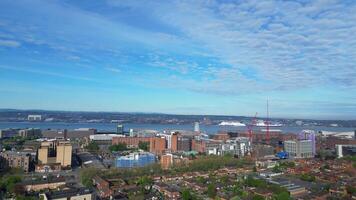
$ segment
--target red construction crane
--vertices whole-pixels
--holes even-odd
[[[253,117],[252,121],[248,126],[248,134],[250,142],[252,143],[253,133],[253,126],[257,125],[256,124],[257,116],[258,113],[256,111],[254,118]]]

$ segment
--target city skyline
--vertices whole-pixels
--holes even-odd
[[[152,1],[112,0],[92,2],[82,1],[47,1],[33,0],[17,2],[4,0],[0,2],[0,108],[59,110],[71,111],[144,112],[178,114],[253,116],[256,111],[263,118],[266,114],[266,100],[269,99],[271,117],[319,119],[356,119],[356,38],[353,34],[356,30],[356,3],[352,1],[186,1]]]

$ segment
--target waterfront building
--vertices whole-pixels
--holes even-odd
[[[29,128],[27,129],[22,129],[18,131],[18,135],[22,137],[41,137],[42,135],[41,129],[35,128]]]
[[[200,127],[199,122],[195,122],[194,125],[194,132],[200,132]]]
[[[28,115],[28,119],[27,117],[28,121],[41,121],[42,120],[42,116],[40,115]]]
[[[141,153],[135,152],[137,153],[132,153],[128,155],[124,156],[120,156],[116,158],[115,162],[115,166],[119,168],[125,168],[142,167],[151,164],[155,163],[156,159],[154,154],[146,152],[139,152]]]
[[[18,131],[20,130],[17,129],[4,129],[0,130],[0,139],[5,138],[9,138],[14,137],[18,135]]]
[[[118,124],[117,127],[117,134],[124,134],[124,126],[122,124]]]

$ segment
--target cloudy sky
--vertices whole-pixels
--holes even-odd
[[[257,1],[175,0],[150,1],[146,0],[79,0],[75,1],[53,0],[46,1],[28,0],[19,1],[0,0],[0,108],[102,111],[156,112],[186,114],[254,115],[257,111],[261,117],[266,115],[266,99],[270,100],[270,110],[272,117],[337,119],[356,119],[356,2],[352,0],[290,1]]]

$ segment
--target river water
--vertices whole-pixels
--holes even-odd
[[[0,122],[0,129],[13,128],[39,128],[43,130],[46,129],[65,129],[90,128],[94,128],[100,131],[116,131],[116,123],[73,123],[51,122]],[[185,130],[192,131],[195,125],[191,124],[185,124],[181,125],[171,124],[152,124],[132,123],[128,123],[123,125],[126,132],[130,129],[138,129],[140,130],[145,129],[161,131],[166,130]],[[298,133],[303,130],[326,131],[344,132],[348,131],[352,131],[356,130],[356,128],[333,127],[319,126],[284,126],[280,127],[271,127],[270,130],[276,129],[280,130],[284,133]],[[247,127],[220,126],[216,125],[206,125],[200,124],[200,130],[208,134],[214,134],[220,131],[246,131]],[[254,131],[259,130],[266,128],[260,127],[254,127]]]

